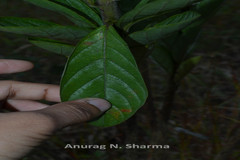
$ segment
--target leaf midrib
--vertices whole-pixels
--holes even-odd
[[[107,48],[106,50],[107,46],[107,34],[108,28],[106,28],[108,27],[104,28],[104,34],[103,32],[104,36],[104,39],[103,44],[104,42],[103,47],[103,55],[104,63],[103,61],[104,65],[104,97],[106,100],[106,87],[107,81],[106,83],[107,78],[106,65],[107,65],[106,62],[107,64],[106,59],[106,52]]]

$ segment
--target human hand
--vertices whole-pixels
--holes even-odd
[[[44,140],[46,139],[57,130],[68,126],[85,122],[97,117],[110,108],[110,104],[106,101],[102,99],[90,98],[60,103],[50,106],[35,101],[44,100],[52,102],[60,102],[59,91],[59,86],[46,84],[39,84],[10,81],[0,81],[0,111],[2,107],[6,109],[13,109],[22,112],[0,113],[0,160],[9,160],[18,159],[27,154],[31,149],[40,144]],[[34,66],[30,62],[15,60],[0,60],[0,74],[5,74],[25,71],[30,69]]]

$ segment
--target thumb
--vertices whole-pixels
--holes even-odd
[[[110,103],[102,99],[92,98],[88,98],[90,99],[85,99],[60,103],[41,110],[35,111],[23,112],[1,113],[0,116],[0,159],[9,160],[17,159],[23,156],[29,152],[33,147],[39,145],[42,141],[46,139],[56,130],[67,126],[85,122],[97,117],[111,107]]]
[[[48,117],[53,121],[55,129],[60,129],[65,127],[68,126],[81,123],[86,122],[95,118],[96,118],[111,107],[111,104],[105,100],[96,98],[85,98],[87,99],[83,99],[75,101],[71,101],[59,103],[41,110],[36,111],[34,112],[42,114]]]

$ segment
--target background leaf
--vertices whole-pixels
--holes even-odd
[[[93,28],[97,26],[84,17],[78,14],[74,11],[63,6],[59,4],[52,2],[48,0],[24,0],[26,1],[37,6],[54,11],[63,15],[66,16],[66,17],[77,25],[81,27],[88,27]]]
[[[50,22],[36,19],[28,18],[7,17],[0,17],[0,31],[9,32],[18,34],[22,34],[32,36],[46,37],[56,39],[77,40],[78,40],[85,36],[93,30],[91,29],[72,26],[64,26],[60,25]]]
[[[132,10],[123,15],[120,19],[118,23],[118,25],[122,27],[123,28],[127,23],[135,21],[146,16],[152,16],[160,13],[161,12],[165,12],[171,10],[183,8],[193,3],[195,1],[191,0],[156,0],[154,1],[144,5],[138,5]]]
[[[197,4],[193,9],[200,13],[201,17],[196,21],[192,24],[181,30],[181,32],[177,32],[172,34],[168,37],[163,40],[166,48],[170,50],[175,62],[178,64],[182,63],[185,59],[189,58],[198,38],[198,36],[200,33],[202,26],[220,6],[224,0],[203,0]]]
[[[30,38],[29,41],[36,46],[49,51],[55,53],[60,54],[58,55],[63,55],[67,57],[69,57],[74,50],[75,48],[75,46],[58,41],[47,39],[34,38]]]
[[[201,19],[197,21],[183,29],[179,32],[176,32],[172,34],[168,37],[163,40],[166,47],[167,48],[169,49],[174,61],[175,61],[176,64],[180,64],[186,59],[190,56],[196,42],[199,34],[200,34],[201,26],[202,22]]]
[[[175,15],[157,24],[152,27],[148,27],[141,31],[134,32],[129,36],[138,42],[143,44],[147,44],[152,43],[152,42],[161,38],[164,38],[164,36],[168,36],[167,35],[180,30],[190,24],[198,18],[201,16],[196,12],[188,11],[183,13]]]
[[[54,26],[58,25],[58,24],[51,22],[43,20],[35,19],[31,18],[27,18],[11,17],[0,17],[0,26]]]
[[[84,14],[96,22],[97,22],[98,25],[103,25],[103,23],[101,19],[97,13],[84,2],[81,0],[54,0],[56,1],[71,7],[76,9]]]
[[[69,59],[61,82],[61,97],[63,101],[74,100],[87,97],[97,97],[106,99],[112,103],[112,108],[105,113],[102,117],[92,123],[92,124],[105,127],[117,125],[130,117],[144,104],[147,97],[147,90],[143,80],[133,57],[127,45],[116,32],[113,27],[107,28],[104,26],[93,32],[87,37],[79,43],[74,52]]]

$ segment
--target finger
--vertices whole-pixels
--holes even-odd
[[[49,105],[41,103],[35,101],[25,100],[7,100],[7,102],[5,104],[5,108],[8,109],[16,111],[33,111],[43,109],[47,107],[49,107]]]
[[[52,119],[55,125],[54,125],[56,129],[62,128],[67,126],[81,123],[86,122],[95,118],[99,116],[104,112],[110,108],[111,104],[105,100],[96,98],[88,98],[90,99],[85,99],[74,101],[65,102],[61,103],[45,108],[46,109],[36,111],[36,113],[40,113],[49,117]]]
[[[33,64],[31,62],[20,60],[10,60],[0,59],[0,74],[4,74],[11,73],[21,72],[29,70],[33,68]]]
[[[8,99],[27,100],[44,100],[54,102],[58,102],[62,101],[60,99],[59,86],[55,85],[45,84],[41,84],[29,83],[13,81],[0,81],[0,100]]]

